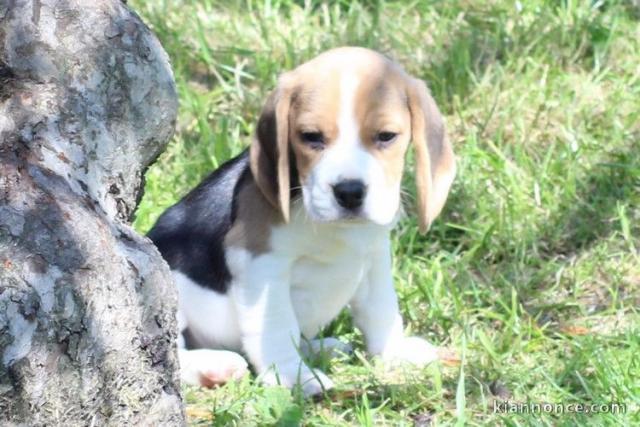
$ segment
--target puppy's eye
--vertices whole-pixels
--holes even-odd
[[[382,131],[384,132],[379,132],[376,136],[376,140],[380,145],[384,147],[387,146],[394,141],[398,134],[394,132]]]
[[[323,149],[325,141],[322,132],[300,132],[300,136],[303,142],[307,143],[309,145],[314,149]]]

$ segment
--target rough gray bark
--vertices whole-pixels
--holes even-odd
[[[118,0],[0,0],[0,424],[21,423],[28,425],[178,425],[184,422],[176,373],[174,291],[167,266],[151,243],[131,230],[127,222],[140,196],[144,170],[163,148],[172,134],[177,108],[177,98],[168,59],[155,37],[127,7]]]

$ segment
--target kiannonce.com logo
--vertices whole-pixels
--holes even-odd
[[[525,402],[517,402],[506,400],[494,400],[493,405],[493,413],[500,413],[540,414],[547,413],[561,414],[566,413],[582,413],[586,414],[591,413],[600,413],[623,414],[627,413],[627,405],[623,403],[564,403]]]

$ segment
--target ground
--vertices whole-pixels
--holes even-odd
[[[408,2],[362,1],[294,1],[130,0],[130,4],[154,30],[172,59],[182,106],[174,140],[147,174],[146,192],[134,222],[139,231],[146,232],[160,214],[211,171],[249,144],[261,104],[281,71],[289,69],[326,49],[341,45],[363,45],[386,53],[427,82],[447,119],[448,131],[458,158],[459,171],[445,211],[425,237],[420,236],[412,214],[412,167],[406,172],[406,216],[393,235],[395,262],[394,275],[408,329],[436,344],[456,350],[463,360],[402,372],[386,372],[364,355],[361,337],[345,314],[329,326],[326,333],[356,342],[356,354],[341,360],[315,362],[330,372],[339,390],[315,402],[284,390],[263,388],[250,379],[215,390],[184,388],[190,423],[220,425],[631,425],[640,423],[640,90],[640,5],[632,1],[421,1]],[[494,405],[504,402],[624,404],[625,414],[501,413]]]

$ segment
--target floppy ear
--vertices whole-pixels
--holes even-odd
[[[250,166],[253,176],[258,187],[269,203],[279,210],[286,223],[289,219],[290,183],[289,147],[289,114],[292,89],[289,83],[290,79],[283,75],[279,80],[277,88],[272,92],[264,105],[250,150]]]
[[[424,234],[427,232],[432,222],[442,210],[455,174],[455,161],[453,151],[447,137],[442,117],[425,83],[418,79],[410,78],[408,94],[411,116],[412,140],[414,148],[416,165],[416,183],[420,233]]]

